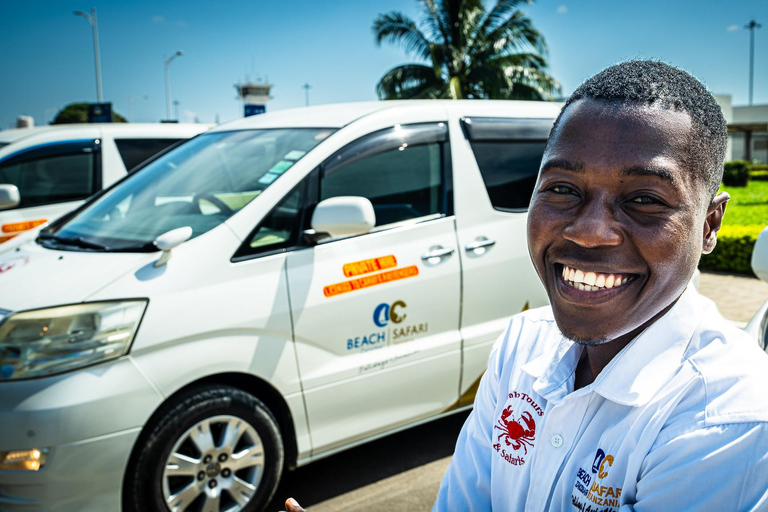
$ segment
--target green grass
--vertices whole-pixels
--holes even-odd
[[[721,191],[725,191],[729,193],[731,198],[726,208],[726,212],[723,220],[723,226],[758,226],[763,227],[768,225],[768,182],[764,181],[751,181],[747,187],[733,187],[721,186]]]

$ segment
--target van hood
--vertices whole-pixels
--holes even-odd
[[[66,251],[44,248],[33,241],[29,241],[11,250],[0,252],[0,309],[12,311],[34,309],[82,302],[120,277],[140,266],[157,259],[159,253],[107,253],[80,251]]]

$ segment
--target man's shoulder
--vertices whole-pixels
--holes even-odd
[[[726,321],[708,320],[695,335],[699,338],[691,341],[700,343],[700,348],[688,356],[687,360],[699,375],[706,402],[704,424],[710,426],[731,423],[756,422],[768,422],[768,355],[759,348],[755,340],[741,330]]]

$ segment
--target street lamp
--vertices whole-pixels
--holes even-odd
[[[141,96],[129,97],[130,111],[130,121],[134,123],[134,110],[133,105],[135,101],[140,100],[148,100],[148,95],[145,95]]]
[[[98,33],[98,25],[96,9],[94,6],[89,14],[83,11],[74,11],[74,15],[85,17],[91,25],[93,30],[94,50],[96,75],[98,103],[103,103],[102,84],[101,76],[100,59]]]
[[[171,109],[169,73],[169,66],[172,61],[176,58],[183,55],[183,51],[179,50],[169,58],[164,58],[165,82],[166,95],[167,117],[168,120],[171,120]]]
[[[754,57],[754,35],[755,29],[758,29],[762,27],[762,25],[758,23],[753,19],[743,28],[750,30],[750,58],[749,81],[749,105],[751,106],[753,102],[753,79]]]
[[[175,114],[175,119],[178,123],[179,119],[179,109],[180,101],[178,100],[174,100],[173,102]]]

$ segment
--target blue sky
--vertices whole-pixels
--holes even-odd
[[[165,117],[163,57],[183,49],[184,55],[171,64],[171,91],[183,121],[222,122],[242,116],[233,85],[247,76],[266,78],[275,85],[268,111],[305,105],[303,83],[311,84],[311,104],[375,100],[375,83],[390,67],[413,60],[400,48],[392,45],[375,46],[370,26],[377,14],[397,9],[418,19],[419,11],[416,0],[299,0],[285,1],[198,0],[110,1],[80,0],[2,0],[0,7],[0,128],[10,128],[18,114],[32,115],[38,125],[48,122],[62,106],[75,101],[95,101],[96,93],[91,29],[87,21],[72,14],[74,10],[98,9],[104,97],[121,114],[130,118],[129,98],[148,96],[133,103],[135,122],[153,122]],[[659,58],[694,73],[715,93],[731,93],[735,105],[747,104],[749,32],[742,28],[753,17],[764,25],[755,35],[755,104],[768,103],[768,3],[764,0],[645,0],[638,3],[610,0],[540,0],[524,9],[545,36],[550,48],[550,70],[568,94],[586,78],[610,64],[629,58]]]

